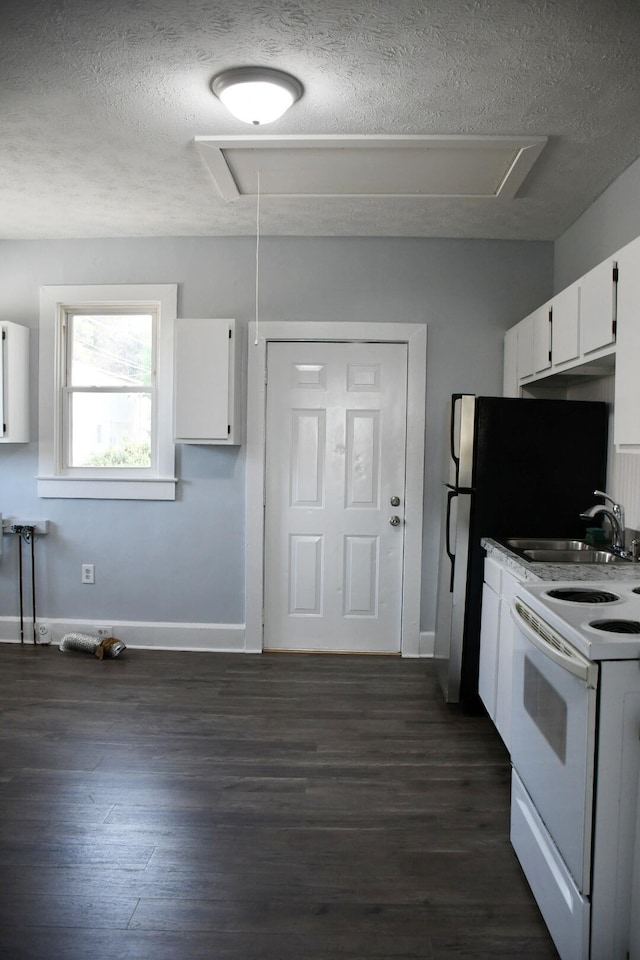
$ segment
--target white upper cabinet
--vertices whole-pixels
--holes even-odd
[[[574,360],[579,356],[579,283],[576,282],[555,296],[551,301],[552,333],[552,360],[554,365]]]
[[[542,380],[547,388],[555,385],[550,379],[556,373],[565,375],[581,366],[585,375],[597,376],[612,368],[616,345],[618,266],[617,256],[602,263],[510,329],[518,331],[517,389]],[[505,367],[505,384],[509,381]],[[505,343],[505,359],[509,353]]]
[[[617,277],[616,260],[608,259],[584,275],[579,281],[580,295],[580,352],[586,355],[614,343],[616,339],[616,281]]]
[[[175,441],[179,443],[232,445],[241,443],[240,374],[240,352],[235,319],[176,319],[175,360],[175,412],[174,425]]]
[[[617,341],[615,383],[614,441],[620,452],[640,453],[640,375],[639,371],[640,357],[640,237],[617,253],[618,272]]]
[[[532,375],[535,371],[534,338],[535,314],[531,314],[520,322],[517,326],[517,366],[519,380]]]
[[[518,366],[518,324],[506,332],[504,339],[503,385],[503,396],[517,398],[520,394],[519,389]]]
[[[550,302],[507,331],[505,341],[504,396],[519,396],[522,388],[563,389],[576,377],[602,377],[615,373],[614,440],[618,452],[640,453],[640,255],[640,236],[553,298]],[[551,323],[546,325],[544,315],[551,308]],[[517,362],[514,362],[514,338],[517,338]],[[546,352],[550,327],[550,359]]]
[[[0,320],[0,443],[24,443],[29,441],[29,329],[13,322]]]
[[[534,361],[534,372],[539,373],[551,367],[551,309],[549,303],[534,312],[533,317]]]

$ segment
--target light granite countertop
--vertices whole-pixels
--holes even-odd
[[[640,585],[640,563],[624,562],[603,564],[529,562],[497,541],[490,538],[482,538],[481,543],[487,555],[510,570],[519,580],[532,582],[541,581],[603,581],[622,582],[637,581]]]

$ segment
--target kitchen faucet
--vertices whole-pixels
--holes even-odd
[[[607,517],[611,523],[612,531],[612,541],[611,546],[613,551],[620,555],[626,555],[625,546],[625,527],[624,510],[621,504],[619,504],[608,494],[603,491],[595,490],[594,495],[600,496],[611,502],[612,505],[610,510],[602,504],[597,504],[589,508],[580,514],[581,519],[591,519],[601,514]]]

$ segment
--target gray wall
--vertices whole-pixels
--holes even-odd
[[[556,240],[554,252],[554,292],[559,292],[590,269],[640,235],[640,158],[609,186],[609,188]]]
[[[265,238],[261,242],[261,320],[426,322],[428,326],[427,433],[422,629],[433,630],[440,518],[440,487],[443,447],[442,423],[446,399],[454,391],[501,394],[503,331],[551,295],[553,247],[547,243],[415,239]],[[36,497],[37,446],[0,446],[0,513],[54,521],[53,533],[37,544],[39,613],[50,618],[227,623],[244,623],[244,450],[235,448],[177,447],[178,500],[170,503],[40,500]],[[37,432],[36,407],[38,296],[41,284],[81,283],[178,282],[180,316],[236,317],[243,325],[253,318],[255,245],[251,238],[182,238],[172,239],[0,242],[1,316],[32,327],[33,437]],[[5,555],[0,562],[0,617],[18,613],[16,540],[4,537]],[[95,562],[96,585],[80,585],[80,564]]]

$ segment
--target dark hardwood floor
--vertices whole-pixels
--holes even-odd
[[[441,702],[432,663],[388,658],[282,655],[247,656],[127,650],[120,659],[100,662],[88,654],[0,644],[0,957],[4,960],[392,960],[517,957],[526,960],[558,957],[508,842],[509,762],[489,720],[461,715]]]

